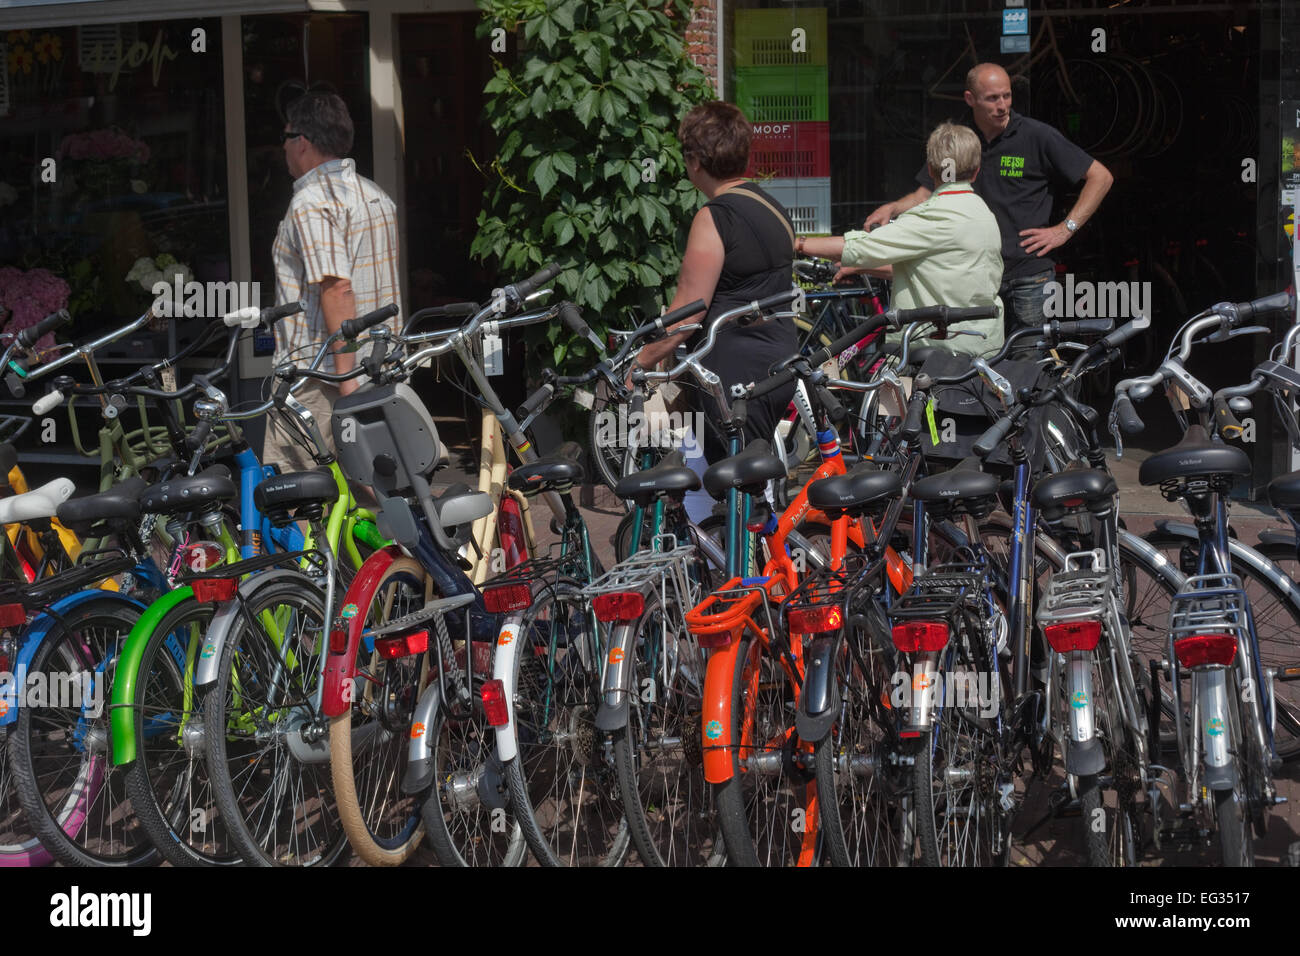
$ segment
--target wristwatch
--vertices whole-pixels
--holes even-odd
[[[1076,232],[1079,228],[1079,224],[1072,219],[1067,218],[1064,224],[1068,232],[1072,234]]]

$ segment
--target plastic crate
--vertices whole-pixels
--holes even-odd
[[[761,67],[739,68],[735,71],[735,102],[753,123],[783,122],[827,122],[829,117],[829,96],[828,71],[826,66],[794,67]]]
[[[828,64],[827,17],[825,7],[804,10],[794,9],[737,10],[735,16],[735,63],[737,67],[807,66],[824,66]],[[792,31],[796,28],[804,29],[804,52],[794,52]]]
[[[749,165],[745,175],[752,178],[766,178],[771,177],[788,179],[809,177],[828,178],[830,174],[830,137],[829,124],[824,122],[786,123],[753,124],[754,134],[751,144]]]
[[[825,235],[831,232],[831,191],[829,178],[805,178],[801,179],[785,179],[759,180],[758,184],[784,207],[792,222],[796,233],[806,235]]]

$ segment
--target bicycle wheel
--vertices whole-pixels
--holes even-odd
[[[361,643],[358,648],[351,705],[346,712],[329,719],[330,771],[340,821],[352,850],[370,866],[399,866],[417,850],[424,835],[420,812],[425,795],[408,795],[402,791],[402,771],[405,766],[413,711],[429,678],[426,653],[387,660]],[[364,600],[367,605],[366,626],[369,630],[419,610],[425,603],[425,572],[418,562],[408,557],[395,558]]]
[[[882,619],[872,631],[849,628],[836,649],[835,685],[839,690],[839,716],[829,734],[816,744],[815,759],[819,824],[831,865],[840,867],[897,866],[909,863],[914,839],[910,780],[897,759],[901,752],[890,709],[885,707],[891,687],[889,669],[874,642],[888,634]]]
[[[205,743],[216,804],[242,857],[250,865],[331,865],[349,846],[341,825],[327,763],[329,758],[328,726],[314,703],[327,639],[321,590],[306,576],[269,577],[242,595],[243,612],[228,634],[220,655],[217,678],[203,701]]]
[[[598,380],[595,387],[595,401],[588,417],[588,448],[598,476],[611,492],[624,473],[627,446],[626,435],[611,423],[627,422],[627,403],[617,402],[608,383],[603,380]]]
[[[147,865],[156,862],[159,855],[131,810],[125,787],[125,774],[110,766],[107,710],[103,705],[111,660],[140,615],[137,609],[119,602],[90,602],[80,607],[49,631],[27,669],[25,700],[8,743],[11,768],[25,816],[43,845],[61,862],[74,866],[116,866]]]
[[[177,866],[240,864],[242,860],[216,807],[206,763],[201,750],[202,731],[199,707],[194,700],[193,667],[214,612],[214,605],[188,601],[175,607],[155,626],[141,657],[133,703],[137,757],[126,769],[126,786],[133,811],[163,858]]]
[[[1007,715],[983,714],[983,702],[947,693],[959,685],[961,670],[978,675],[996,673],[988,658],[990,652],[978,646],[989,638],[966,615],[935,677],[940,705],[935,708],[932,733],[921,738],[915,754],[913,786],[917,841],[922,865],[944,867],[1006,865],[1010,856],[1011,821],[1015,810],[1011,788],[1010,760],[1003,753],[998,729]]]
[[[794,728],[798,691],[785,666],[771,655],[753,634],[745,635],[738,650],[731,687],[732,777],[714,788],[719,823],[724,838],[729,864],[741,866],[816,865],[818,816],[814,773],[796,764],[795,751],[798,741]]]
[[[685,625],[682,610],[673,598],[665,604],[655,595],[648,597],[632,645],[635,664],[626,726],[613,734],[614,761],[629,829],[641,859],[648,866],[720,865],[725,859],[719,834],[714,825],[708,786],[704,778],[700,731],[705,664],[702,650]]]
[[[513,692],[518,753],[505,767],[512,808],[532,852],[544,866],[619,865],[631,844],[615,770],[605,751],[603,734],[594,727],[600,700],[600,663],[603,659],[603,645],[579,588],[572,581],[559,581],[537,594],[514,645],[516,685]]]

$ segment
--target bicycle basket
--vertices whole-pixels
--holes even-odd
[[[934,417],[939,441],[925,428],[922,433],[921,448],[928,462],[938,469],[950,468],[973,455],[973,445],[1001,414],[1002,406],[997,396],[977,377],[961,384],[936,386],[930,394],[935,404]],[[1050,384],[1051,375],[1035,362],[1016,360],[1003,360],[992,367],[1010,382],[1014,396],[1024,387],[1036,388]],[[1044,460],[1044,441],[1042,436],[1045,408],[1034,408],[1028,416],[1022,439],[1033,470],[1040,470]],[[925,361],[921,371],[936,379],[956,376],[970,369],[970,357],[940,350],[933,353]],[[1010,474],[1012,463],[1009,448],[1005,443],[984,460],[988,470]]]

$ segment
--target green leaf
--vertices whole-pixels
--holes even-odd
[[[570,177],[575,177],[577,168],[576,161],[571,154],[564,152],[556,152],[552,154],[552,162],[555,168],[560,172]]]
[[[542,19],[538,32],[543,45],[548,49],[554,48],[560,37],[560,29],[552,16],[547,16]]]
[[[629,190],[636,189],[641,183],[641,178],[640,169],[637,163],[631,160],[627,160],[622,165],[621,175],[624,182]]]
[[[573,6],[568,3],[560,3],[552,9],[551,14],[557,23],[567,31],[574,32],[575,26]]]
[[[575,228],[572,219],[566,217],[563,221],[560,227],[556,243],[560,246],[566,245],[573,237],[575,232]]]
[[[548,155],[541,158],[533,168],[530,179],[536,183],[539,188],[541,196],[544,198],[556,184],[558,177],[553,167],[553,157]]]
[[[593,87],[589,89],[574,105],[574,114],[584,127],[588,127],[598,108],[599,91]]]
[[[639,196],[637,202],[637,208],[644,228],[646,232],[650,232],[655,221],[656,215],[655,202],[647,196]]]

